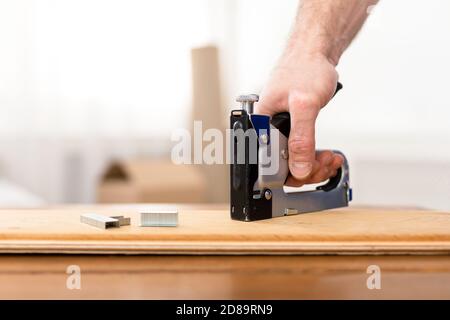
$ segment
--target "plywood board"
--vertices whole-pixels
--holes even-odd
[[[26,209],[22,210],[6,209],[0,210],[0,252],[29,253],[76,253],[163,254],[446,254],[450,254],[450,213],[407,209],[351,208],[347,208],[253,222],[241,222],[231,220],[227,209],[218,207],[210,209],[206,206],[179,207],[179,226],[174,228],[156,227],[139,227],[138,213],[142,206],[103,206],[79,207],[75,206],[43,209]],[[80,214],[91,212],[109,215],[123,215],[131,217],[131,225],[115,229],[102,230],[79,222]]]

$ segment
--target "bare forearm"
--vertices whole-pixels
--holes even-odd
[[[284,61],[289,60],[301,54],[323,54],[332,64],[337,65],[340,57],[361,28],[368,15],[368,8],[376,4],[379,0],[301,0],[293,31],[284,54]]]

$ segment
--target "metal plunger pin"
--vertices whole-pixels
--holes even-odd
[[[237,97],[236,101],[241,103],[241,108],[247,112],[249,114],[253,114],[254,110],[254,103],[259,101],[259,96],[255,94],[251,94],[249,95],[242,95]]]

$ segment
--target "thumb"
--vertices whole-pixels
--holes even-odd
[[[291,117],[291,128],[288,145],[289,149],[289,166],[291,174],[298,180],[302,180],[306,179],[311,175],[315,158],[315,124],[318,113],[320,109],[311,99],[307,99],[298,94],[289,98],[289,109]]]

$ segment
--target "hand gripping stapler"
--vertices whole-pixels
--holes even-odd
[[[352,191],[349,185],[349,169],[347,160],[343,154],[337,150],[344,158],[344,163],[335,176],[322,185],[318,186],[315,190],[294,192],[285,192],[283,188],[289,173],[288,160],[288,141],[290,129],[290,113],[281,113],[271,117],[264,115],[253,114],[253,104],[258,101],[258,95],[245,95],[238,97],[237,101],[241,103],[241,109],[232,111],[230,118],[231,137],[232,141],[230,150],[231,160],[230,180],[231,214],[232,219],[244,221],[252,221],[294,214],[311,212],[347,206],[352,197]],[[336,92],[343,86],[339,82]]]

